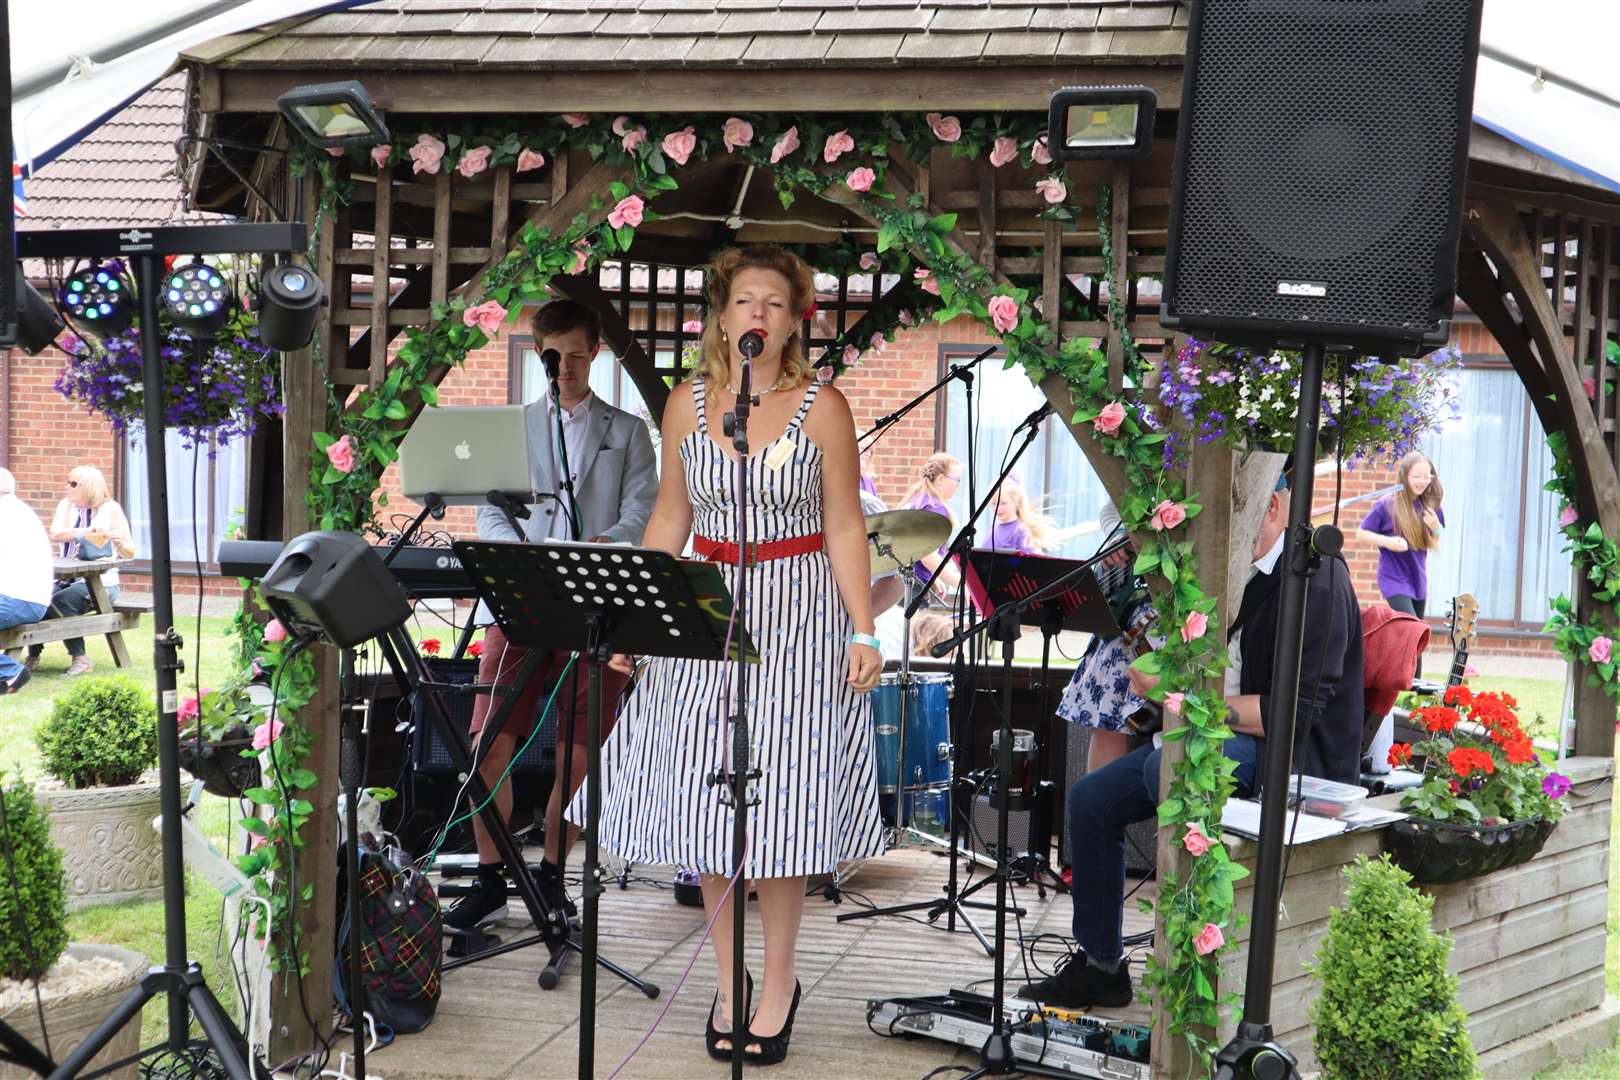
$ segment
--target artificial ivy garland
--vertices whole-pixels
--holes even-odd
[[[1222,804],[1236,785],[1220,744],[1230,737],[1223,700],[1202,686],[1222,673],[1227,659],[1214,618],[1216,599],[1203,591],[1183,524],[1201,510],[1162,460],[1166,436],[1143,406],[1110,399],[1105,357],[1092,340],[1075,338],[1061,343],[1030,303],[1031,289],[1001,282],[951,244],[956,214],[929,215],[921,194],[900,200],[886,185],[891,154],[917,163],[941,148],[954,155],[1046,169],[1034,186],[1046,205],[1042,218],[1073,221],[1065,175],[1045,150],[1043,117],[1018,115],[885,114],[838,116],[781,114],[685,118],[564,115],[537,129],[491,131],[485,127],[418,133],[366,154],[375,166],[393,165],[430,176],[450,167],[469,179],[497,164],[527,172],[572,147],[631,171],[631,183],[618,183],[556,233],[525,223],[507,255],[483,277],[484,302],[470,306],[461,295],[433,306],[428,327],[410,329],[383,383],[365,387],[346,409],[333,392],[325,432],[316,436],[309,508],[320,528],[359,530],[372,523],[379,475],[394,460],[413,396],[435,405],[434,373],[457,365],[521,312],[523,303],[543,300],[553,276],[585,273],[631,249],[638,226],[657,217],[647,203],[678,185],[669,169],[729,153],[771,174],[784,208],[802,191],[861,207],[879,228],[870,270],[907,276],[926,303],[896,309],[891,323],[858,324],[868,340],[843,340],[820,361],[838,370],[907,324],[901,313],[924,312],[940,323],[969,315],[1000,336],[1010,366],[1020,364],[1033,381],[1060,373],[1078,404],[1070,423],[1092,425],[1099,446],[1120,459],[1129,486],[1118,508],[1139,544],[1138,572],[1161,575],[1169,586],[1156,600],[1169,642],[1145,664],[1164,680],[1154,695],[1178,703],[1185,725],[1166,737],[1185,742],[1186,758],[1176,766],[1158,818],[1196,855],[1185,881],[1166,874],[1159,893],[1172,960],[1165,968],[1150,960],[1147,981],[1161,1010],[1199,1058],[1215,1049],[1197,1030],[1218,1024],[1217,957],[1232,924],[1233,886],[1247,874],[1217,841]],[[282,784],[312,778],[301,770],[309,741],[295,721],[287,722]],[[327,157],[299,154],[323,174],[320,213],[330,213],[339,194]],[[271,849],[300,845],[298,814],[267,831]],[[314,685],[294,673],[281,695],[289,710],[308,701]],[[1123,305],[1117,297],[1110,314],[1137,371],[1141,362],[1125,328]],[[1111,192],[1105,187],[1098,202],[1103,233]],[[271,852],[253,870],[264,874],[283,857]],[[1112,278],[1112,243],[1105,243],[1106,276]]]

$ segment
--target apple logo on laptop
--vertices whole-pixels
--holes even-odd
[[[469,443],[464,440],[455,446],[454,451],[455,455],[459,460],[466,461],[470,460],[472,456],[472,452]]]

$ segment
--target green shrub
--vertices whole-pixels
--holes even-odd
[[[1314,1047],[1325,1080],[1466,1080],[1476,1075],[1475,1056],[1464,1013],[1456,999],[1457,979],[1446,972],[1451,936],[1434,932],[1431,923],[1433,898],[1409,886],[1410,875],[1390,863],[1387,854],[1370,861],[1363,855],[1344,872],[1349,884],[1347,905],[1331,912],[1328,932],[1312,969],[1322,982],[1322,993],[1309,1011],[1315,1028]]]
[[[127,677],[106,677],[81,680],[55,701],[51,714],[36,738],[48,772],[71,788],[130,785],[157,762],[156,710],[149,690]]]
[[[61,854],[50,838],[46,813],[27,785],[20,781],[7,788],[0,774],[0,926],[8,929],[0,935],[0,978],[26,979],[41,975],[60,957],[68,942],[66,923],[66,894]],[[10,931],[22,926],[27,933]]]

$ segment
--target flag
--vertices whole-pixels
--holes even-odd
[[[13,162],[13,202],[14,216],[19,217],[26,216],[28,211],[24,188],[22,168],[19,163]]]

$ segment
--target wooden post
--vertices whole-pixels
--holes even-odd
[[[298,722],[317,734],[307,766],[319,777],[315,790],[299,793],[315,807],[301,833],[307,845],[296,857],[294,872],[297,888],[314,887],[310,901],[298,903],[296,929],[298,950],[308,957],[308,970],[299,987],[294,970],[282,970],[272,983],[270,1059],[277,1063],[314,1049],[331,1018],[337,882],[335,808],[339,788],[337,723],[339,694],[336,650],[321,645],[313,648],[319,691],[297,715]],[[286,409],[283,427],[283,540],[291,539],[310,528],[309,491],[314,432],[325,428],[327,397],[324,364],[318,364],[313,346],[284,354],[283,387]],[[325,280],[330,280],[333,267],[334,221],[322,220],[314,270]],[[317,175],[312,171],[305,179],[305,207],[312,218],[319,194]],[[330,341],[330,308],[322,308],[313,342]],[[281,880],[276,887],[283,890],[290,882]]]

